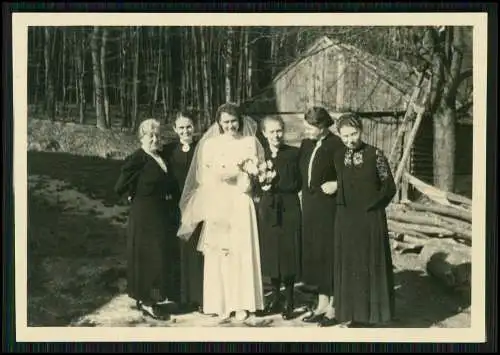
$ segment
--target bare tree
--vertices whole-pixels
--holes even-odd
[[[101,46],[100,61],[100,65],[102,81],[102,90],[103,100],[104,112],[106,127],[111,127],[111,122],[109,114],[109,104],[108,83],[106,65],[107,41],[109,30],[105,27],[102,28]]]
[[[53,61],[55,48],[55,35],[57,30],[50,27],[45,27],[44,55],[45,71],[45,90],[46,94],[45,101],[45,110],[46,114],[51,120],[55,120],[56,111],[55,104],[54,70],[53,69],[54,65]]]

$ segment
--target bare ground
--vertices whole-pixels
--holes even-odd
[[[167,321],[156,321],[145,317],[133,308],[134,302],[124,294],[126,282],[124,253],[125,241],[124,229],[128,208],[121,204],[112,193],[112,184],[117,177],[119,162],[110,160],[66,155],[61,153],[29,152],[28,255],[28,326],[165,326],[188,327],[238,326],[299,327],[310,326],[300,321],[300,315],[296,320],[284,321],[278,316],[252,317],[243,323],[233,322],[219,326],[217,318],[195,313],[176,315]],[[411,252],[401,253],[395,251],[393,255],[395,270],[397,305],[397,320],[387,327],[422,328],[434,327],[451,328],[470,328],[470,300],[462,295],[452,294],[424,272],[417,254]],[[311,302],[311,296],[297,287],[296,295],[299,308]]]

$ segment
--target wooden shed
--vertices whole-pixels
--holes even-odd
[[[402,63],[376,57],[353,46],[336,42],[325,35],[319,39],[300,57],[279,73],[272,81],[272,85],[246,103],[246,110],[255,118],[271,114],[281,115],[287,126],[285,138],[293,146],[301,143],[303,113],[311,106],[316,104],[326,106],[334,117],[348,110],[352,110],[363,113],[364,137],[365,141],[381,149],[388,155],[395,142],[398,129],[417,79],[416,71]],[[427,148],[425,136],[429,133],[421,129],[422,145]],[[419,149],[418,157],[426,154],[424,149]],[[429,167],[419,164],[419,169],[429,170]],[[432,143],[428,153],[432,158]],[[431,159],[427,157],[421,160],[427,162]],[[399,144],[402,152],[403,139]],[[418,176],[429,175],[424,172]]]
[[[334,117],[348,110],[352,110],[362,113],[365,141],[381,149],[388,155],[395,142],[396,135],[413,90],[418,80],[417,71],[401,62],[393,61],[374,56],[353,46],[337,42],[325,36],[320,38],[304,53],[276,76],[269,87],[245,103],[245,107],[252,117],[259,118],[268,115],[280,115],[287,124],[285,138],[289,144],[299,146],[303,130],[303,113],[312,105],[318,104],[327,107]],[[412,150],[408,169],[413,175],[426,182],[433,184],[433,130],[432,117],[424,117]],[[472,133],[471,125],[463,124],[457,128],[457,156],[472,155],[471,137]],[[466,175],[472,172],[472,160],[458,159],[457,173]],[[402,153],[405,137],[397,145]]]

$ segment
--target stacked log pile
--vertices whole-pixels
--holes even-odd
[[[443,192],[407,174],[406,179],[424,195],[427,202],[418,202],[404,201],[391,204],[387,209],[388,226],[395,250],[406,250],[417,251],[421,262],[428,274],[436,278],[449,287],[463,291],[470,289],[471,265],[472,228],[472,201],[465,197]]]

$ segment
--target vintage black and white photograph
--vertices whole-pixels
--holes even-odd
[[[46,327],[92,328],[101,335],[109,331],[94,328],[183,328],[194,339],[215,327],[220,335],[228,328],[238,328],[241,334],[264,328],[289,328],[287,338],[304,328],[324,334],[343,328],[456,329],[473,327],[473,318],[484,319],[484,308],[474,308],[474,288],[484,297],[484,275],[472,273],[476,247],[484,251],[484,236],[476,226],[477,196],[484,196],[476,150],[484,149],[476,130],[485,124],[484,100],[476,101],[485,79],[477,80],[477,65],[485,66],[486,59],[476,58],[475,46],[487,44],[477,33],[485,33],[485,17],[472,16],[468,23],[451,24],[444,13],[442,23],[382,25],[368,21],[326,21],[307,24],[267,22],[244,26],[233,20],[207,24],[186,21],[183,25],[158,22],[159,13],[152,22],[94,23],[64,22],[65,14],[38,22],[33,14],[21,29],[26,54],[14,56],[15,77],[26,101],[20,103],[26,138],[18,154],[26,154],[25,252],[25,273],[25,299],[26,328],[38,329]]]

